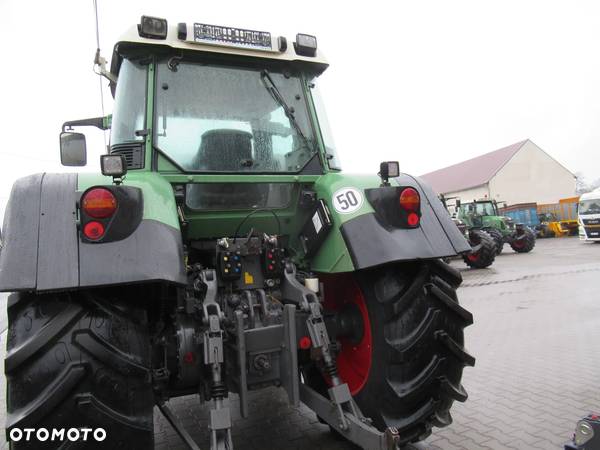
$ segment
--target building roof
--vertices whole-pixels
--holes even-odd
[[[433,189],[437,193],[447,193],[459,191],[483,185],[489,182],[494,176],[523,146],[529,140],[525,140],[485,154],[439,170],[428,173],[421,176]]]

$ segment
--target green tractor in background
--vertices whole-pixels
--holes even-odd
[[[463,203],[457,199],[456,206],[458,211],[457,218],[465,223],[469,229],[478,229],[486,231],[495,241],[497,254],[501,253],[505,242],[508,243],[515,252],[522,253],[530,252],[534,248],[536,240],[535,233],[528,227],[523,224],[515,224],[509,217],[499,216],[497,202],[490,200],[474,200],[473,202]]]
[[[471,249],[430,188],[417,179],[399,172],[398,162],[382,162],[376,175],[349,175],[341,171],[316,85],[327,65],[314,36],[298,34],[293,42],[266,32],[196,23],[169,25],[165,19],[144,16],[115,46],[109,71],[97,53],[98,71],[109,79],[114,99],[113,116],[65,122],[60,138],[62,164],[79,167],[86,164],[85,136],[72,128],[88,126],[111,130],[109,152],[101,157],[102,173],[35,174],[15,182],[6,211],[0,255],[0,291],[9,292],[8,309],[6,432],[13,448],[97,447],[98,442],[66,442],[65,437],[33,443],[18,439],[24,427],[69,430],[69,439],[100,438],[103,449],[152,449],[155,404],[190,448],[198,448],[167,403],[171,398],[196,394],[210,408],[206,436],[212,450],[233,449],[229,393],[238,394],[241,417],[253,416],[248,392],[274,386],[284,389],[291,405],[306,404],[338,434],[368,450],[389,450],[426,438],[434,428],[450,425],[452,403],[468,399],[461,382],[463,367],[474,365],[474,358],[465,350],[463,329],[472,323],[472,315],[457,303],[461,274],[442,259],[467,252]]]
[[[472,227],[470,228],[461,220],[453,216],[452,219],[471,247],[471,251],[462,255],[463,260],[470,268],[479,269],[487,268],[492,265],[497,254],[496,244],[494,240],[486,231]],[[440,194],[439,198],[446,210],[448,210],[447,201],[457,197],[446,197]]]

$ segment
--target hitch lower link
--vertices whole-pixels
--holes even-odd
[[[348,386],[338,377],[335,359],[332,355],[330,340],[321,311],[321,305],[316,295],[296,280],[295,267],[291,264],[285,269],[283,288],[284,296],[297,306],[286,305],[289,317],[286,322],[289,334],[288,351],[295,354],[297,341],[293,324],[294,310],[298,307],[308,315],[306,322],[313,349],[322,360],[324,373],[330,378],[332,387],[328,389],[329,399],[305,384],[298,382],[297,363],[290,364],[295,368],[295,374],[290,374],[293,379],[289,394],[292,405],[301,401],[341,435],[358,446],[370,450],[398,450],[400,439],[398,429],[389,428],[382,432],[373,426],[371,420],[363,415],[353,399]],[[204,336],[204,363],[212,369],[211,395],[214,403],[210,411],[209,428],[211,432],[211,450],[233,450],[230,408],[223,403],[226,387],[222,381],[221,366],[224,361],[223,352],[223,330],[221,326],[223,315],[216,300],[217,286],[216,274],[214,270],[205,270],[202,274],[202,278],[207,287],[206,296],[203,303],[204,320],[208,328]],[[164,403],[157,406],[191,450],[200,450],[181,423]],[[238,314],[238,331],[243,333],[243,318]],[[242,388],[240,395],[243,413],[245,401]]]
[[[231,416],[229,407],[224,405],[223,400],[227,393],[227,388],[224,384],[221,371],[224,360],[223,347],[223,331],[221,327],[221,322],[224,317],[216,300],[217,290],[217,279],[215,270],[205,270],[202,274],[202,279],[207,287],[206,296],[203,303],[204,319],[208,328],[204,334],[204,364],[211,367],[212,375],[211,396],[213,400],[213,406],[210,411],[209,426],[211,433],[211,450],[233,450],[233,444],[231,434]]]
[[[396,428],[388,428],[382,433],[372,425],[371,420],[363,415],[353,399],[347,384],[342,381],[337,374],[336,364],[331,352],[330,342],[325,323],[321,314],[321,305],[317,302],[309,302],[309,317],[306,321],[313,348],[319,352],[323,359],[324,371],[330,378],[332,387],[328,389],[329,401],[323,396],[305,384],[300,384],[300,400],[311,409],[334,429],[347,439],[365,449],[382,450],[399,450],[400,435]]]
[[[224,384],[221,371],[224,360],[223,345],[223,330],[220,323],[224,317],[216,300],[217,288],[217,279],[215,270],[204,270],[201,275],[203,281],[208,288],[203,303],[203,322],[209,327],[204,333],[204,364],[210,367],[212,375],[211,396],[213,403],[210,413],[208,426],[211,434],[210,450],[233,450],[233,445],[231,433],[231,416],[229,407],[224,404],[224,398],[227,392],[227,388]],[[160,403],[159,408],[167,420],[191,450],[201,450],[194,441],[181,423],[165,403]]]
[[[284,272],[284,278],[281,288],[285,299],[294,303],[300,309],[309,315],[306,322],[313,349],[323,360],[323,370],[330,379],[332,387],[328,389],[329,400],[304,383],[299,384],[299,394],[300,400],[323,420],[347,439],[365,449],[372,450],[394,450],[399,449],[400,436],[398,430],[394,428],[388,428],[385,432],[381,432],[371,424],[371,420],[363,415],[353,399],[347,384],[340,379],[337,373],[337,366],[331,351],[331,344],[325,323],[321,311],[321,305],[316,294],[307,288],[296,279],[296,267],[291,263],[286,265]]]

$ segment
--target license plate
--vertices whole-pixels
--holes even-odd
[[[269,32],[252,30],[223,26],[195,23],[194,26],[194,41],[198,43],[202,43],[252,49],[266,51],[273,51],[271,34]]]

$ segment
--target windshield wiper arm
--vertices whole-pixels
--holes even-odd
[[[283,109],[286,116],[297,133],[301,138],[308,149],[312,148],[308,139],[303,132],[294,115],[294,113],[287,103],[266,69],[261,70],[261,79],[265,87],[273,98]]]

